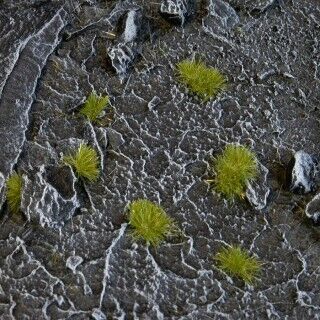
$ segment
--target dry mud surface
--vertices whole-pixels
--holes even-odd
[[[320,4],[318,0],[219,0],[197,1],[194,14],[187,18],[183,27],[159,13],[160,1],[79,1],[1,0],[0,5],[0,224],[0,319],[9,319],[320,319],[320,228],[305,216],[305,206],[318,191],[298,196],[287,189],[286,169],[294,153],[300,149],[319,157],[320,115]],[[268,173],[259,184],[268,191],[267,204],[257,211],[244,200],[228,204],[206,184],[211,158],[220,153],[227,143],[240,143],[251,147]],[[184,236],[164,243],[156,249],[131,240],[125,214],[126,204],[136,198],[147,198],[161,204],[184,232]],[[199,58],[227,75],[229,82],[227,91],[207,103],[201,102],[177,82],[175,64],[184,58]],[[254,286],[245,285],[242,281],[231,278],[214,266],[212,256],[226,243],[240,244],[265,263],[260,278]],[[99,152],[102,173],[98,182],[93,184],[79,183],[69,167],[61,167],[61,156],[83,140],[89,142]],[[128,10],[138,10],[142,15],[141,29],[131,43],[134,61],[125,74],[117,74],[106,53],[120,44],[124,17]],[[90,124],[76,112],[93,89],[110,96],[112,106],[97,126]],[[10,215],[5,200],[5,180],[14,169],[24,173],[22,204],[23,217]]]

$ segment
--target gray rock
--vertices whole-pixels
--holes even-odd
[[[39,167],[44,164],[48,165],[49,164],[53,164],[57,162],[58,161],[58,157],[55,152],[54,148],[47,142],[42,145],[36,142],[31,141],[27,141],[24,146],[25,151],[24,152],[24,160],[22,164],[21,165],[22,169],[27,172],[32,169],[36,167]]]
[[[143,17],[142,10],[140,9],[132,9],[134,10],[129,10],[126,15],[124,21],[123,30],[119,40],[119,42],[124,43],[131,43],[137,40],[141,39],[142,34],[141,32],[143,21]]]
[[[261,0],[257,1],[252,1],[251,4],[251,12],[250,10],[251,15],[255,17],[265,13],[269,10],[279,7],[280,7],[284,4],[283,1],[284,0]]]
[[[179,23],[183,25],[188,17],[191,16],[194,10],[195,4],[193,0],[163,0],[160,7],[160,13],[165,17],[171,22],[175,23]]]
[[[135,44],[131,44],[119,43],[108,52],[108,55],[111,61],[111,63],[117,74],[123,77],[127,72],[128,69],[132,64],[136,56],[136,46]]]
[[[318,171],[317,162],[314,156],[307,153],[302,150],[299,151],[294,154],[293,165],[291,175],[291,179],[290,190],[295,193],[300,194],[305,194],[315,190],[317,184],[316,182],[316,178]]]
[[[30,178],[24,176],[24,187],[22,195],[21,209],[25,214],[28,220],[39,224],[44,227],[55,228],[63,226],[67,221],[71,219],[79,205],[78,198],[75,189],[76,178],[73,173],[70,167],[61,168],[55,167],[46,168],[45,166],[41,166],[38,172]]]
[[[87,143],[87,141],[83,139],[73,138],[69,138],[67,139],[63,139],[59,141],[59,143],[56,148],[56,152],[58,153],[60,157],[73,154],[79,147],[81,143]]]
[[[49,166],[45,168],[45,173],[46,179],[51,186],[53,186],[64,199],[71,199],[74,195],[74,176],[69,166]]]
[[[264,70],[258,73],[257,75],[260,80],[265,80],[274,75],[277,74],[277,70],[274,68],[269,68],[266,70]]]
[[[25,133],[27,129],[29,121],[29,111],[34,100],[34,95],[38,81],[49,56],[54,50],[59,42],[59,34],[66,24],[66,10],[60,9],[37,33],[24,40],[21,40],[20,46],[15,54],[16,56],[12,67],[12,71],[1,86],[4,87],[1,93],[0,106],[1,113],[0,122],[0,141],[5,141],[1,148],[0,169],[6,179],[9,176],[21,152],[23,144],[25,143]],[[0,197],[0,207],[3,201],[3,193]],[[0,184],[0,195],[3,190]]]
[[[252,17],[258,17],[262,14],[264,13],[268,10],[276,7],[282,5],[283,1],[281,0],[231,0],[229,2],[231,6],[237,7],[242,10],[249,12]]]
[[[66,261],[66,267],[73,271],[75,273],[77,267],[83,262],[83,258],[80,256],[70,256]]]
[[[158,96],[154,96],[149,102],[148,104],[148,108],[150,111],[155,109],[161,102],[161,100]]]
[[[267,204],[267,199],[270,193],[270,189],[267,183],[267,179],[269,171],[268,169],[259,162],[258,163],[258,176],[257,180],[249,182],[247,184],[246,196],[249,202],[252,206],[253,207],[258,210],[261,210],[265,208]]]
[[[143,40],[144,33],[142,32],[143,20],[144,22],[142,11],[140,8],[129,10],[125,15],[121,33],[119,38],[115,46],[108,50],[108,56],[111,62],[112,66],[118,75],[122,77],[126,74],[139,52],[140,46],[144,39]]]
[[[102,311],[98,309],[94,309],[92,313],[92,315],[93,319],[98,320],[105,320],[107,319],[105,315]]]
[[[108,142],[113,150],[115,150],[121,145],[125,142],[121,134],[118,132],[110,128],[107,128],[106,130],[107,132]]]
[[[306,216],[314,221],[314,223],[319,224],[320,224],[320,194],[319,192],[307,205],[305,211]]]
[[[203,23],[205,28],[211,33],[224,33],[230,30],[236,26],[240,21],[238,16],[235,10],[228,3],[221,0],[210,0],[208,8],[209,15],[205,18]]]

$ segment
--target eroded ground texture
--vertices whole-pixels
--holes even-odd
[[[288,189],[288,163],[299,149],[319,157],[320,2],[315,0],[198,0],[193,7],[187,0],[178,20],[160,12],[161,1],[136,0],[118,1],[107,0],[77,1],[2,0],[0,6],[0,181],[1,201],[0,254],[0,319],[320,319],[320,228],[305,215],[306,204],[317,194],[317,190],[298,196]],[[255,151],[264,169],[261,181],[253,187],[257,204],[255,208],[244,200],[228,204],[204,181],[211,177],[209,166],[213,157],[221,152],[227,143],[242,143]],[[177,222],[184,235],[171,239],[156,249],[132,241],[125,213],[126,204],[136,198],[147,198],[161,204]],[[228,90],[215,99],[204,104],[177,82],[175,64],[184,58],[199,59],[218,68],[229,78]],[[215,266],[212,257],[224,244],[240,244],[265,263],[260,278],[253,287],[229,277]],[[62,156],[82,141],[88,142],[99,152],[102,173],[98,182],[91,184],[79,182],[70,168],[62,165]],[[99,122],[91,125],[77,112],[92,89],[110,96],[111,106]],[[24,174],[24,183],[21,207],[23,214],[15,216],[9,213],[5,199],[5,180],[14,169]]]

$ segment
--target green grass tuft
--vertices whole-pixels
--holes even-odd
[[[65,156],[63,160],[67,164],[71,165],[75,170],[77,175],[82,178],[89,180],[91,182],[96,181],[99,175],[99,161],[97,153],[93,148],[89,146],[82,143],[78,149],[73,155]]]
[[[214,168],[216,173],[215,184],[216,190],[226,196],[226,198],[243,197],[245,192],[247,182],[255,179],[257,175],[257,161],[255,155],[247,147],[232,145],[228,145],[225,149],[222,154],[215,159]]]
[[[104,109],[109,103],[109,98],[108,96],[104,96],[98,95],[93,91],[89,96],[86,101],[83,107],[80,111],[80,114],[84,115],[88,120],[92,122],[96,121],[98,117]]]
[[[6,196],[10,211],[15,214],[19,212],[20,211],[21,201],[22,188],[23,184],[23,180],[21,175],[15,172],[8,178],[7,183],[7,189]]]
[[[135,240],[139,240],[141,239],[154,246],[158,246],[166,237],[175,234],[176,227],[173,219],[170,218],[163,209],[163,208],[156,204],[148,200],[144,199],[140,199],[134,201],[130,203],[129,208],[129,223],[133,229],[132,235]]]
[[[242,249],[238,246],[232,246],[230,247],[226,247],[221,250],[215,255],[214,259],[217,263],[220,269],[224,271],[231,276],[237,277],[241,279],[248,284],[252,284],[256,279],[261,270],[262,263],[254,257],[251,257],[246,250]]]
[[[227,80],[225,76],[218,70],[214,68],[208,67],[201,61],[193,62],[188,60],[184,60],[177,64],[178,73],[180,82],[186,85],[192,92],[196,94],[205,101],[207,101],[211,98],[214,98],[219,92],[223,91],[226,87]]]

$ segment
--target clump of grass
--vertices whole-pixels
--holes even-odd
[[[6,185],[7,187],[6,196],[10,211],[15,214],[19,212],[21,204],[21,199],[23,183],[23,180],[21,175],[15,172],[7,179],[7,183]]]
[[[174,220],[168,216],[162,207],[148,200],[144,199],[139,199],[134,201],[129,204],[129,223],[133,229],[132,231],[132,235],[135,240],[139,240],[141,239],[154,246],[158,246],[166,237],[174,234],[177,229],[175,225]]]
[[[228,145],[223,152],[223,153],[216,158],[214,164],[214,168],[216,173],[215,184],[216,190],[226,196],[226,198],[243,197],[245,192],[247,182],[255,179],[258,171],[257,166],[257,161],[254,153],[244,146]]]
[[[110,97],[106,96],[97,95],[95,91],[93,91],[89,96],[86,101],[83,107],[80,111],[80,114],[84,115],[89,121],[94,122],[96,121],[98,117],[104,109],[109,103],[109,98]]]
[[[96,181],[99,175],[99,161],[97,153],[93,148],[83,143],[81,143],[77,151],[72,155],[65,156],[63,160],[67,164],[71,166],[75,169],[77,175],[80,177],[90,181],[91,182]]]
[[[246,250],[242,249],[238,246],[232,246],[228,247],[224,247],[221,251],[217,253],[214,259],[217,263],[220,269],[221,269],[231,276],[233,276],[241,279],[248,284],[252,284],[257,277],[261,270],[262,263],[257,259],[255,257],[251,257]]]
[[[180,82],[186,85],[192,92],[196,94],[205,101],[209,100],[210,98],[214,98],[217,94],[225,89],[227,81],[226,77],[217,69],[206,66],[203,62],[199,61],[195,62],[187,60],[184,60],[177,64],[178,73]]]

